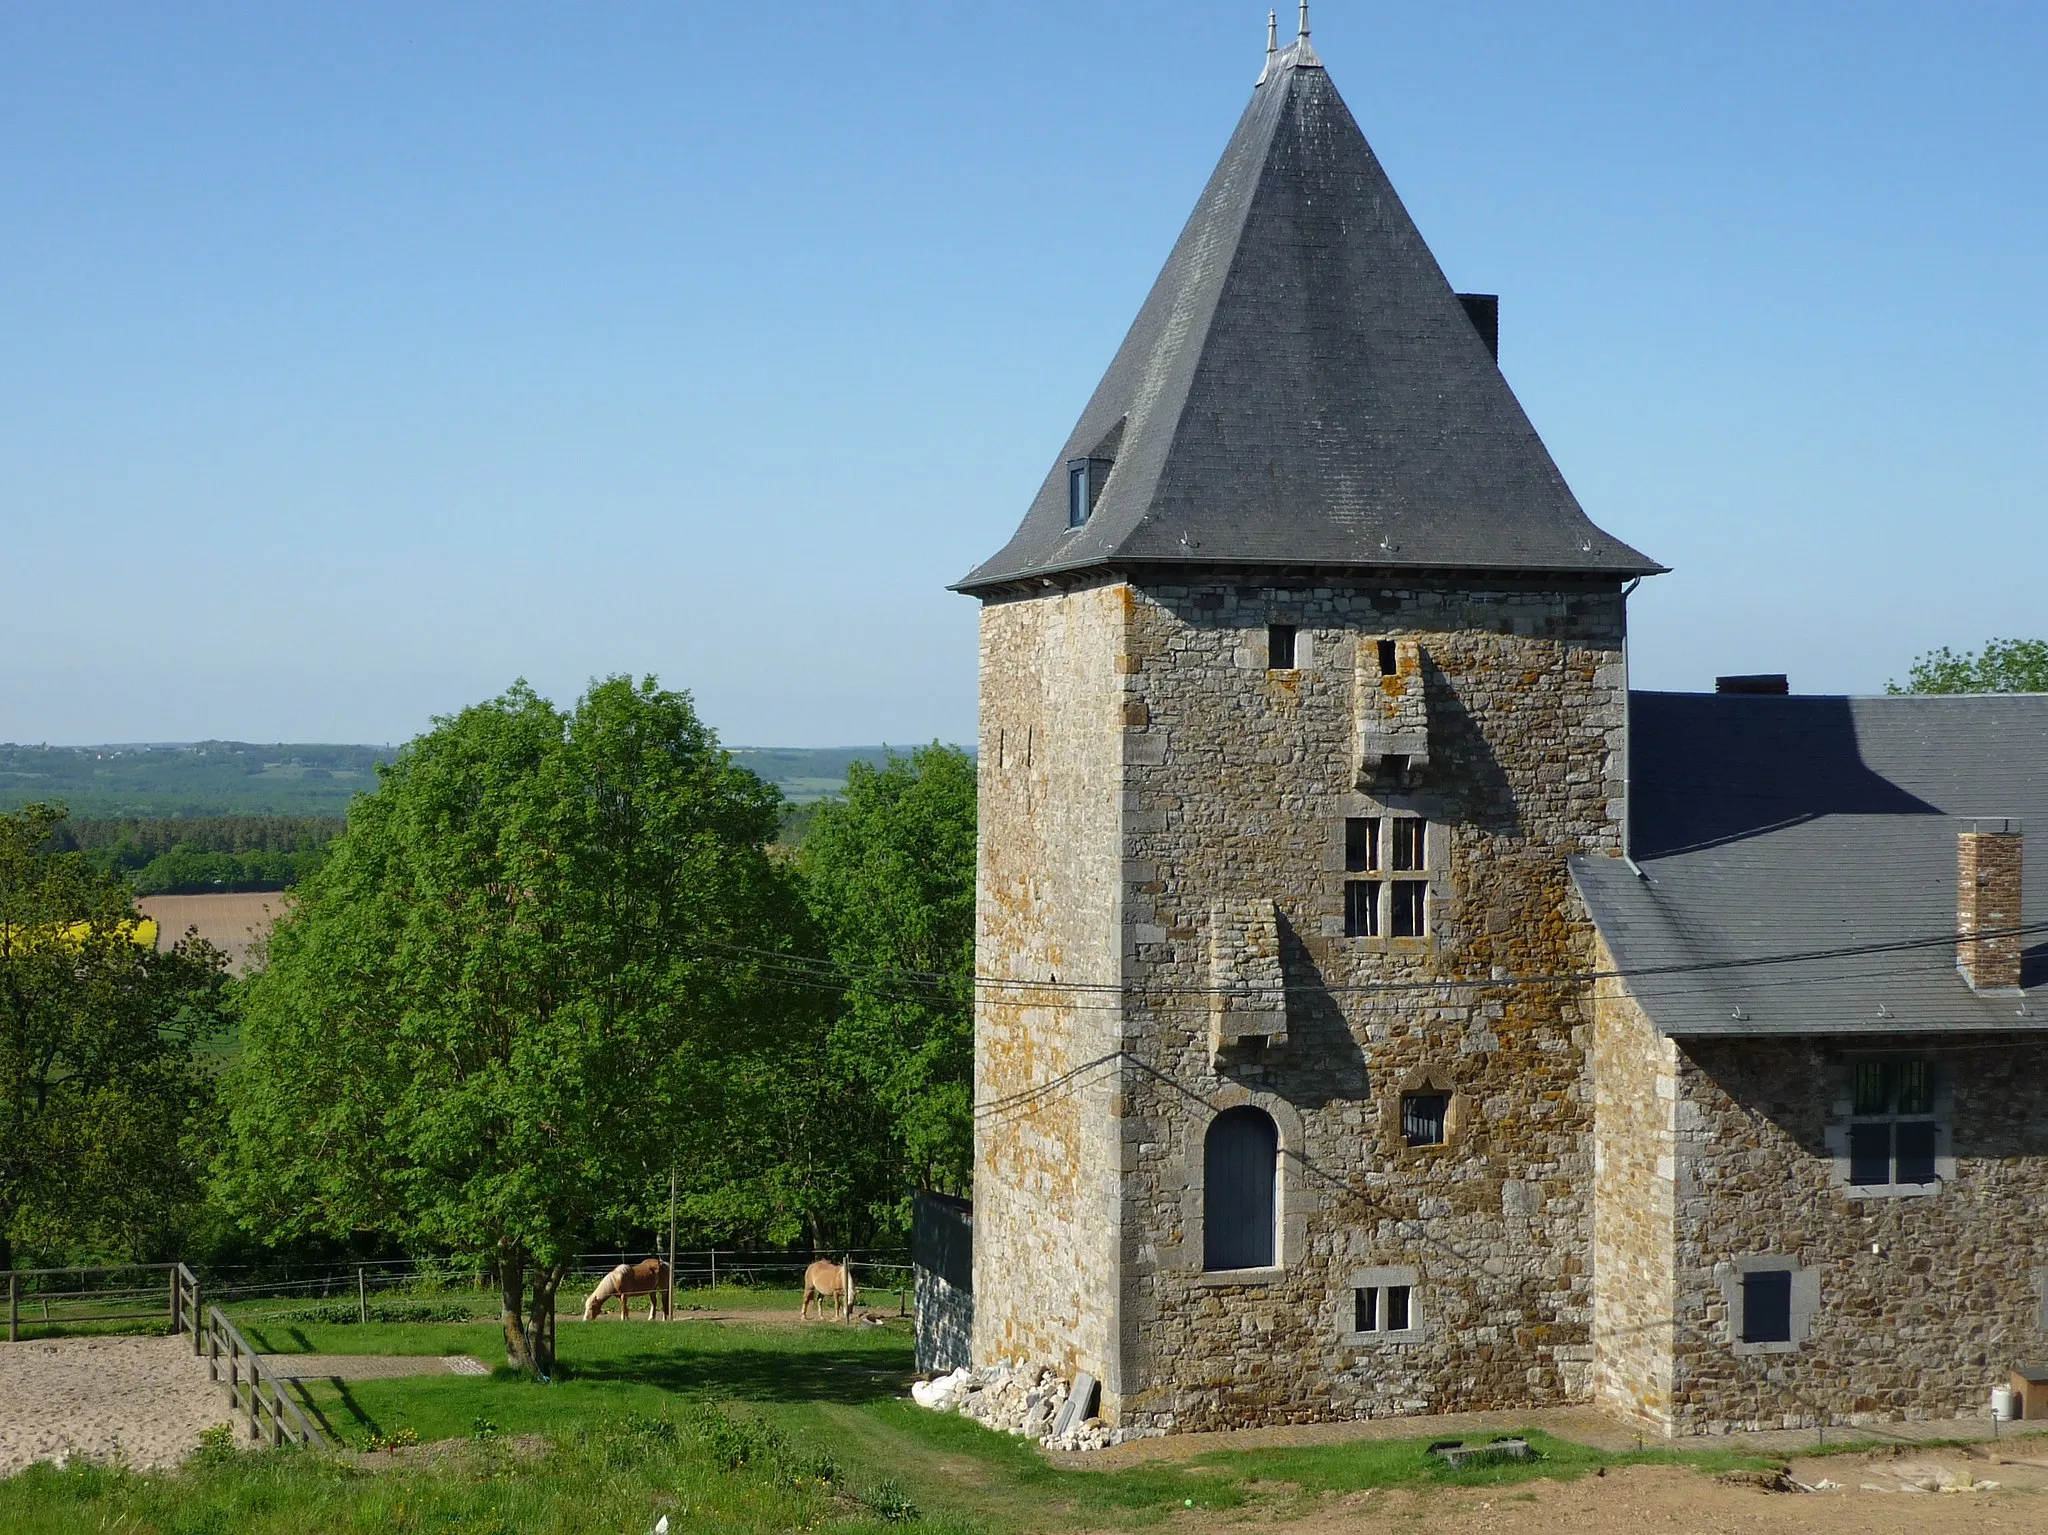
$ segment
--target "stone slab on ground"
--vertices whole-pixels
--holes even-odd
[[[285,1378],[353,1381],[439,1374],[489,1375],[489,1368],[470,1356],[346,1355],[338,1354],[276,1354],[263,1356],[263,1366],[272,1373]]]
[[[110,1336],[56,1339],[0,1345],[0,1476],[10,1475],[39,1460],[61,1462],[77,1456],[121,1460],[135,1469],[174,1466],[196,1447],[201,1430],[229,1420],[225,1391],[208,1381],[203,1361],[194,1356],[190,1336],[147,1338]]]

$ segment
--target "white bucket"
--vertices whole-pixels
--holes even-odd
[[[1991,1397],[1991,1410],[1993,1419],[2002,1422],[2014,1421],[2015,1415],[2015,1406],[2014,1393],[2010,1385],[1999,1385],[1992,1388]]]

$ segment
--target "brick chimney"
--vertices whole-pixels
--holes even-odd
[[[1958,835],[1958,969],[1972,989],[1981,992],[2015,991],[2020,987],[2023,939],[2016,931],[1981,940],[1968,936],[1978,932],[2017,929],[2022,923],[2022,827],[2016,819],[1971,821]]]

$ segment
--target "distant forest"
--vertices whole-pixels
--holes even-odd
[[[346,826],[339,817],[240,816],[236,817],[145,819],[79,819],[61,823],[50,840],[53,851],[80,852],[95,866],[124,874],[138,895],[210,893],[289,889],[324,863],[329,845]]]
[[[52,839],[55,850],[83,852],[97,866],[123,873],[139,895],[288,890],[324,863],[329,843],[343,831],[348,801],[376,786],[375,764],[391,755],[391,748],[300,744],[259,745],[214,741],[185,745],[66,747],[0,745],[0,812],[38,801],[63,803],[72,815]],[[735,748],[732,757],[779,788],[786,801],[779,842],[791,848],[801,845],[820,804],[840,797],[852,762],[883,763],[889,754],[885,747],[825,748]]]
[[[63,803],[74,817],[108,820],[249,817],[340,818],[353,796],[376,787],[375,764],[392,756],[393,747],[209,741],[190,744],[59,747],[0,744],[0,812],[38,801]],[[884,762],[887,747],[809,748],[732,748],[734,759],[774,784],[794,807],[838,797],[852,761]]]

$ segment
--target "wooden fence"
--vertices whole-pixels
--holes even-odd
[[[266,1438],[273,1447],[288,1443],[316,1447],[328,1447],[327,1437],[311,1422],[291,1395],[286,1381],[272,1372],[218,1307],[208,1307],[200,1335],[210,1381],[226,1385],[234,1415],[245,1418],[250,1438]]]
[[[199,1283],[183,1263],[17,1270],[6,1270],[8,1342],[19,1341],[23,1325],[66,1325],[89,1322],[164,1321],[173,1334],[199,1330]],[[153,1282],[128,1277],[153,1274],[164,1276]]]

